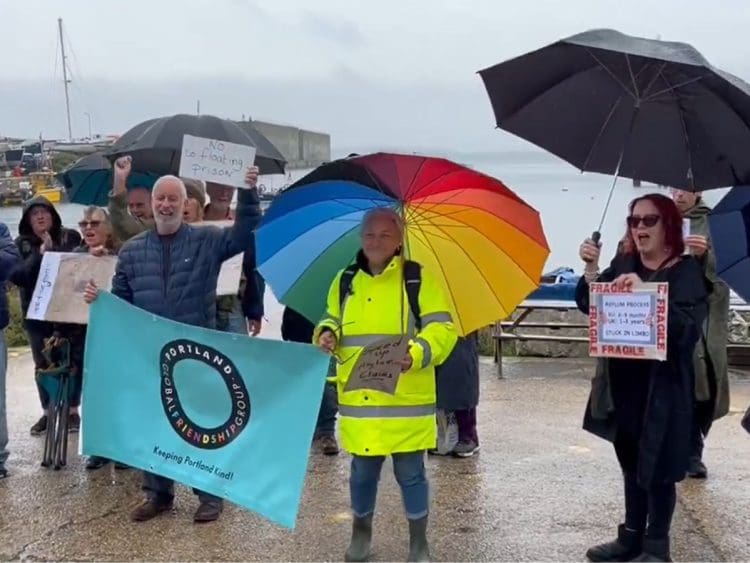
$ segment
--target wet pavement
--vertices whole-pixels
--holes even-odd
[[[483,359],[479,429],[482,451],[470,459],[431,457],[427,461],[433,496],[429,535],[433,560],[465,561],[555,560],[582,561],[588,545],[611,538],[622,512],[622,495],[617,463],[611,445],[581,430],[582,413],[588,393],[590,364],[587,360],[506,359],[505,379],[497,380],[491,359]],[[116,471],[110,466],[88,473],[76,453],[78,435],[72,435],[69,466],[57,472],[39,467],[44,439],[27,433],[39,413],[28,352],[11,352],[8,377],[8,405],[11,436],[10,478],[0,482],[0,560],[341,560],[348,541],[350,522],[348,511],[348,455],[331,458],[312,452],[297,528],[293,531],[282,529],[249,512],[228,504],[219,522],[195,526],[191,519],[198,500],[184,487],[179,487],[174,511],[145,524],[129,522],[129,510],[140,498],[138,474],[134,471]],[[732,413],[716,423],[707,442],[705,460],[709,469],[709,480],[680,483],[673,535],[673,559],[685,561],[749,560],[750,556],[750,437],[739,425],[741,414],[750,402],[750,379],[733,379]],[[384,466],[374,532],[373,560],[405,560],[408,541],[399,492],[389,466]]]

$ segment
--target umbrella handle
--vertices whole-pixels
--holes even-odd
[[[601,233],[598,231],[594,231],[590,237],[593,242],[598,245],[600,241],[601,237]],[[588,263],[592,262],[589,260],[585,260],[584,258],[584,262]]]

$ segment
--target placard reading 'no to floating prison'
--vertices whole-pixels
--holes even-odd
[[[241,188],[249,188],[244,180],[247,169],[254,165],[256,151],[255,147],[188,135],[184,134],[178,176]]]

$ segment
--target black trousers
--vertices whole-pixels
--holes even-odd
[[[625,498],[625,525],[628,529],[639,532],[645,532],[648,537],[654,539],[666,539],[669,534],[673,514],[676,502],[676,487],[674,482],[653,484],[649,489],[642,488],[637,482],[637,471],[639,456],[638,440],[627,436],[618,436],[615,441],[615,451],[623,473]]]

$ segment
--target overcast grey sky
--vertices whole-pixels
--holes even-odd
[[[367,0],[127,0],[121,3],[80,0],[2,0],[0,107],[0,135],[66,137],[62,74],[57,32],[57,17],[63,17],[72,77],[71,100],[74,137],[87,135],[89,112],[95,133],[116,134],[152,116],[194,111],[199,98],[202,112],[238,119],[245,115],[331,133],[335,152],[356,148],[432,148],[489,151],[528,146],[495,128],[490,105],[476,71],[586,29],[608,26],[630,34],[691,43],[714,65],[750,81],[750,59],[743,41],[750,22],[747,0],[574,0],[562,1],[540,0]]]

